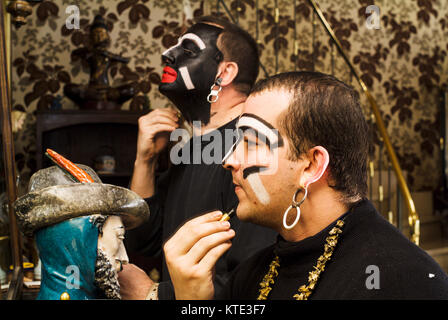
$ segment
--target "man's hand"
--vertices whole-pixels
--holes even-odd
[[[167,145],[169,140],[169,133],[175,130],[179,125],[178,123],[179,119],[175,110],[171,108],[159,108],[139,118],[138,123],[139,128],[137,146],[137,154],[136,161],[146,162],[154,160]]]
[[[162,150],[167,147],[169,140],[169,134],[177,128],[179,119],[176,111],[170,108],[157,109],[139,118],[138,123],[139,127],[137,145],[137,152],[130,189],[140,195],[141,197],[146,198],[153,196],[155,189],[155,181],[154,172],[158,156]]]
[[[150,290],[154,283],[147,275],[144,271],[133,264],[124,264],[122,271],[118,273],[118,280],[120,284],[120,293],[123,300],[145,300]]]
[[[164,245],[164,249],[166,261],[170,275],[175,291],[176,299],[181,300],[185,300],[202,299],[200,300],[212,299],[214,294],[213,275],[214,267],[217,261],[231,246],[230,240],[235,236],[234,230],[230,229],[230,222],[219,222],[222,215],[218,210],[198,217],[189,221],[180,228]]]

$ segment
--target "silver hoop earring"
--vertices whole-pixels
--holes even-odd
[[[284,214],[283,219],[283,227],[288,230],[292,229],[298,222],[300,218],[301,213],[300,206],[305,200],[307,196],[307,188],[303,189],[299,188],[295,193],[292,200],[292,204],[288,207]],[[287,219],[289,212],[289,211],[294,208],[296,209],[296,217],[293,223],[290,225],[287,224]],[[305,193],[302,199],[298,202],[296,200],[298,193],[304,189]]]
[[[209,95],[207,96],[207,100],[209,103],[213,103],[218,101],[219,97],[218,95],[222,88],[221,86],[222,78],[218,78],[211,87],[211,91]],[[218,88],[216,91],[214,88],[216,85]]]

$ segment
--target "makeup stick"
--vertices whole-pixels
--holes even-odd
[[[229,213],[224,213],[220,220],[221,221],[226,221],[230,220],[231,216],[235,213],[236,209],[237,208],[233,208],[233,209],[228,212]]]

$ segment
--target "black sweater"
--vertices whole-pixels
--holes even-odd
[[[196,136],[183,147],[181,152],[186,152],[188,147],[190,150],[191,164],[180,164],[171,166],[168,172],[159,178],[156,184],[156,191],[153,197],[146,199],[150,209],[150,220],[138,228],[127,233],[126,238],[126,248],[130,253],[134,252],[148,256],[156,256],[162,254],[162,244],[171,237],[179,227],[192,218],[210,211],[219,210],[226,212],[238,205],[238,199],[234,192],[231,173],[223,168],[220,163],[207,164],[202,161],[198,164],[193,164],[193,149],[198,141]],[[242,222],[234,215],[231,219],[231,224],[236,233],[232,246],[216,264],[215,288],[218,293],[226,282],[237,265],[259,250],[275,243],[277,234],[272,230],[252,224]],[[200,149],[209,155],[214,145],[210,145],[219,133],[222,138],[222,153],[215,156],[221,160],[232,145],[231,141],[225,142],[225,129],[231,130],[235,129],[236,119],[214,131],[200,137]],[[165,261],[163,259],[162,281],[159,287],[159,300],[174,299],[174,293]]]
[[[428,254],[412,243],[378,213],[369,201],[363,200],[345,215],[345,225],[336,248],[309,299],[448,299],[448,279],[446,274]],[[257,299],[259,286],[275,254],[280,258],[279,274],[267,299],[292,299],[301,285],[307,284],[308,274],[316,264],[319,256],[323,253],[325,240],[335,222],[317,234],[298,242],[288,242],[279,236],[276,244],[262,250],[237,268],[222,295],[217,296],[222,299]],[[379,275],[377,283],[372,279],[374,275]],[[371,288],[376,283],[380,289]]]

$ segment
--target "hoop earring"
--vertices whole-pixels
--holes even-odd
[[[213,84],[210,89],[211,89],[211,91],[209,95],[207,96],[207,100],[209,103],[213,103],[218,101],[219,97],[218,95],[222,88],[221,86],[222,78],[218,78]],[[216,86],[219,88],[216,90],[214,90],[215,85]]]
[[[307,196],[307,188],[303,189],[299,188],[295,193],[292,200],[292,204],[288,207],[284,214],[283,219],[283,227],[288,230],[289,230],[295,227],[295,226],[298,222],[300,218],[301,213],[300,206],[305,200]],[[296,217],[294,221],[291,225],[288,225],[286,221],[290,210],[292,209],[295,208],[296,210]],[[296,202],[296,198],[298,194],[298,193],[304,189],[305,193],[302,199],[298,202]]]

